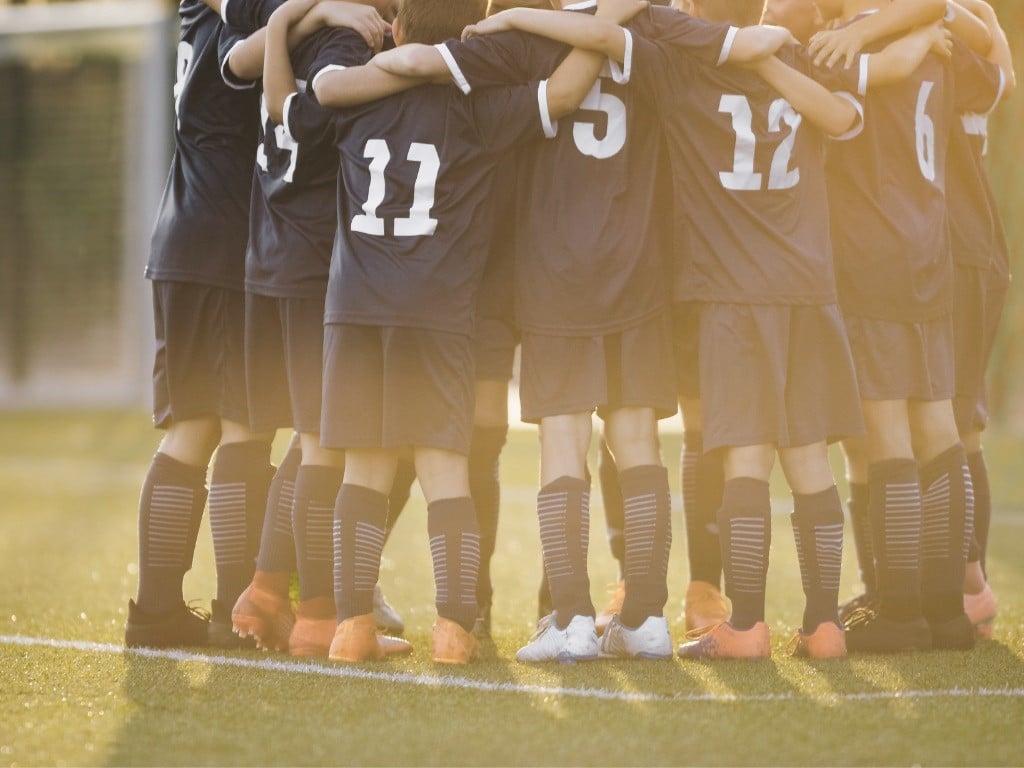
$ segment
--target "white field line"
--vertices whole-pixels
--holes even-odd
[[[16,635],[0,635],[0,645],[27,647],[39,647],[114,655],[130,654],[138,657],[239,668],[426,687],[546,697],[560,697],[646,703],[687,703],[710,702],[714,703],[809,702],[845,702],[984,697],[1017,699],[1024,698],[1024,688],[961,688],[884,692],[805,694],[794,692],[774,694],[687,693],[670,695],[588,688],[501,683],[446,675],[426,675],[372,671],[345,666],[330,666],[288,661],[261,660],[156,649],[128,649],[116,644],[29,637]]]

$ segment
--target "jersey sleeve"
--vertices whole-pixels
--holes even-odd
[[[682,49],[700,63],[712,66],[720,66],[728,60],[732,46],[739,29],[729,24],[707,22],[693,17],[685,13],[664,8],[651,8],[652,24],[642,30],[645,36],[670,47]]]
[[[526,84],[548,76],[569,51],[568,47],[556,42],[516,31],[510,31],[487,36],[477,36],[465,41],[450,40],[435,46],[447,65],[454,81],[464,93],[469,93],[475,88]]]
[[[814,80],[837,96],[850,102],[859,116],[850,130],[839,136],[829,136],[832,140],[843,141],[855,138],[864,130],[864,108],[863,99],[866,93],[869,54],[858,54],[853,64],[849,67],[840,66],[828,67],[815,64],[809,52],[803,46],[789,45],[782,48],[777,54],[778,58],[793,68]]]
[[[230,88],[238,90],[246,90],[256,88],[256,80],[247,80],[237,77],[231,70],[229,64],[231,53],[239,45],[243,43],[248,36],[244,31],[224,24],[221,29],[218,41],[218,65],[223,80]]]
[[[247,34],[251,34],[267,24],[270,16],[279,6],[283,4],[284,0],[222,0],[221,7],[221,13],[224,23]]]
[[[688,80],[691,71],[697,64],[684,53],[661,41],[650,39],[626,29],[626,53],[621,70],[621,77],[616,79],[622,83],[631,83],[631,87],[636,88],[641,98],[660,108],[663,105],[667,107],[672,99],[672,84],[679,79]],[[665,76],[672,71],[673,77]]]
[[[483,146],[491,153],[498,154],[531,137],[554,137],[557,133],[557,124],[550,117],[547,102],[547,80],[527,85],[489,88],[473,95],[470,99],[471,120]]]
[[[301,78],[311,83],[322,73],[340,67],[363,66],[373,57],[373,52],[360,35],[351,29],[342,28],[340,29],[324,29],[309,39],[315,48],[315,53],[308,57],[308,65],[302,66]],[[293,64],[297,57],[293,56]]]
[[[314,85],[310,82],[305,92],[299,91],[287,96],[283,107],[282,124],[288,137],[299,144],[318,144],[334,139],[336,116],[344,113],[343,111],[329,110],[320,105],[313,91]],[[329,71],[332,67],[326,67],[321,72]]]
[[[963,112],[989,114],[1001,100],[1005,86],[1005,75],[999,65],[980,56],[971,50],[961,41],[954,39],[953,55],[951,60],[954,77],[954,98],[955,108],[958,113]]]

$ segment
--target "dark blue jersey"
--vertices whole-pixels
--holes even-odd
[[[671,201],[659,196],[657,180],[666,165],[661,154],[661,135],[655,112],[638,98],[636,90],[625,85],[626,73],[608,63],[577,112],[561,120],[557,137],[520,152],[517,196],[516,281],[516,315],[523,329],[536,333],[574,336],[607,334],[629,328],[664,310],[669,297],[663,269],[671,247]],[[484,88],[498,83],[521,82],[549,74],[569,51],[565,46],[531,35],[511,32],[447,43],[443,51],[457,81],[465,88]],[[729,26],[708,24],[665,8],[652,8],[636,17],[628,27],[642,33],[672,36],[714,65],[721,51]],[[596,1],[569,6],[585,12],[594,10]]]
[[[478,290],[492,232],[493,170],[499,159],[519,142],[550,127],[545,84],[512,88],[494,88],[468,97],[447,86],[425,85],[377,102],[331,113],[325,121],[324,110],[307,94],[292,94],[285,103],[285,123],[290,133],[300,144],[330,141],[339,149],[341,168],[337,193],[338,223],[326,303],[326,322],[415,327],[468,335],[473,333]]]
[[[257,142],[258,99],[253,83],[239,83],[225,68],[228,51],[244,37],[240,33],[226,28],[220,18],[200,0],[183,0],[179,7],[181,26],[177,55],[177,76],[174,88],[175,120],[175,152],[155,225],[146,276],[151,279],[191,282],[239,290],[244,288],[244,259],[247,241],[252,168]]]

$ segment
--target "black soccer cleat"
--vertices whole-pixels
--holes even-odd
[[[932,646],[932,637],[928,622],[923,617],[909,621],[893,621],[868,608],[862,608],[851,613],[846,622],[846,644],[848,653],[896,653],[931,650]]]
[[[226,649],[256,649],[256,640],[252,637],[242,637],[235,633],[232,624],[231,608],[223,605],[220,601],[214,598],[211,602],[211,616],[208,626],[208,646]]]
[[[208,641],[209,614],[202,609],[181,603],[166,611],[158,613],[146,613],[130,599],[129,604],[128,618],[125,629],[125,646],[129,648],[140,647],[161,648],[174,647],[207,646]]]
[[[491,602],[479,606],[478,612],[472,632],[480,641],[491,641]]]
[[[840,623],[844,624],[853,613],[859,609],[866,608],[876,612],[879,607],[879,599],[875,593],[865,592],[850,599],[840,604],[838,608],[838,616]]]
[[[974,648],[976,636],[974,626],[964,612],[952,619],[944,621],[928,621],[932,637],[932,647],[936,650],[970,650]]]

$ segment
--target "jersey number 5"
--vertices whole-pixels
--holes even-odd
[[[394,236],[399,237],[428,236],[435,234],[438,221],[429,215],[435,201],[436,183],[440,168],[440,159],[436,148],[433,144],[411,143],[407,159],[420,165],[415,182],[414,199],[408,216],[394,219]],[[370,139],[364,149],[364,157],[370,159],[370,182],[367,200],[362,207],[364,212],[353,217],[350,227],[352,231],[374,236],[385,236],[385,221],[377,216],[377,209],[384,200],[386,191],[386,180],[384,172],[391,159],[391,153],[386,141],[379,139]]]
[[[754,171],[756,139],[753,129],[753,114],[748,99],[741,95],[722,95],[718,111],[732,115],[732,127],[736,134],[733,170],[719,173],[721,182],[726,189],[740,191],[762,190],[763,174]],[[797,134],[802,118],[784,98],[775,100],[769,107],[768,128],[773,134],[781,131],[783,121],[791,130],[778,146],[773,157],[767,186],[767,190],[785,190],[796,186],[801,178],[799,168],[790,170],[789,165]]]
[[[584,155],[600,159],[607,159],[617,154],[625,146],[627,135],[627,118],[626,107],[622,100],[611,94],[602,92],[601,88],[606,77],[598,78],[578,109],[605,113],[607,120],[607,124],[604,138],[597,139],[595,123],[578,121],[573,123],[573,136],[577,149]]]

